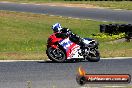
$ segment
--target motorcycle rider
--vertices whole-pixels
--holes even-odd
[[[72,31],[67,28],[62,28],[60,24],[59,23],[55,23],[52,27],[52,29],[54,32],[55,34],[56,32],[56,37],[61,38],[65,38],[69,36],[69,39],[73,42],[79,45],[80,45],[80,47],[82,51],[83,55],[85,51],[84,52],[85,45],[83,41],[82,42],[82,38],[81,38],[75,34],[73,33],[72,32]]]

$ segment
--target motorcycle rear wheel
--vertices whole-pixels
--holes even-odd
[[[50,48],[47,48],[46,53],[49,59],[55,62],[64,62],[66,60],[66,56],[63,50],[59,49],[60,48],[56,49],[52,47],[48,47]]]

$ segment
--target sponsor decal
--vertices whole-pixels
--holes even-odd
[[[60,44],[64,47],[64,49],[67,51],[69,47],[73,44],[69,39],[68,37],[67,39],[65,39],[61,41],[60,40]]]

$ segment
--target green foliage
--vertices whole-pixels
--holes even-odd
[[[112,39],[110,40],[116,39],[120,39],[125,37],[125,33],[121,33],[117,35],[111,34],[113,35],[109,35],[104,33],[99,33],[95,35],[94,34],[89,37],[100,39]]]

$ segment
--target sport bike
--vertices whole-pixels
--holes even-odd
[[[79,60],[87,60],[93,62],[98,62],[100,59],[100,54],[98,50],[98,44],[99,46],[98,42],[93,39],[87,38],[80,38],[80,41],[84,43],[86,45],[82,47],[84,48],[81,48],[81,45],[73,42],[71,40],[73,36],[69,36],[65,38],[60,38],[56,37],[56,34],[58,33],[54,33],[51,35],[50,36],[47,41],[47,48],[46,53],[49,59],[55,62],[64,62],[69,60],[73,61],[72,60],[76,61],[77,60],[81,61]]]

